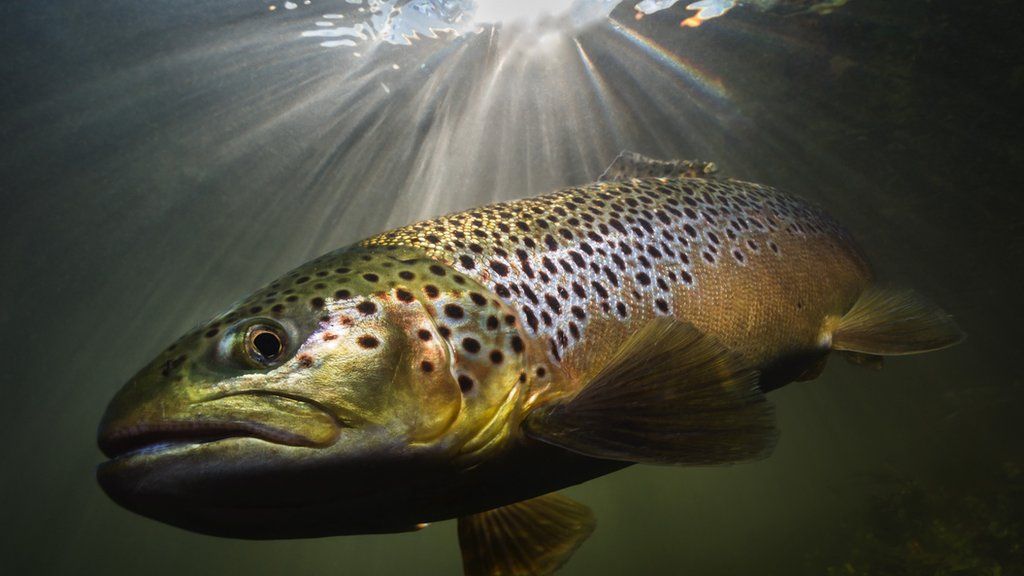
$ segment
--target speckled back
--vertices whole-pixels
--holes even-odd
[[[868,280],[867,266],[845,231],[821,210],[769,187],[748,183],[697,178],[643,178],[620,182],[599,183],[523,200],[495,204],[395,229],[362,242],[364,246],[403,246],[415,248],[481,282],[517,310],[529,335],[546,341],[550,359],[572,373],[580,371],[584,347],[601,346],[596,337],[611,343],[654,315],[673,315],[717,336],[726,344],[758,364],[786,350],[815,346],[826,317],[847,311]]]

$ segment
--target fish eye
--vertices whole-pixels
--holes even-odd
[[[280,336],[270,331],[261,330],[252,332],[250,339],[250,344],[254,353],[262,359],[273,361],[279,356],[283,348],[283,342]]]
[[[261,323],[249,327],[246,333],[244,341],[245,357],[251,362],[261,366],[270,365],[281,359],[286,347],[286,334],[281,327]]]

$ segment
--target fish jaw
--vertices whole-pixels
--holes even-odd
[[[153,451],[142,450],[104,462],[97,469],[97,481],[112,500],[135,513],[189,531],[223,537],[247,539],[284,539],[367,533],[403,532],[414,529],[421,519],[407,516],[413,508],[397,505],[392,495],[414,484],[407,481],[417,459],[432,460],[426,455],[397,457],[387,436],[368,431],[350,431],[327,448],[285,445],[250,436],[231,437],[207,442],[199,441],[170,444]]]

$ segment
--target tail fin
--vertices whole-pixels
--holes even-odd
[[[861,296],[850,311],[843,317],[833,335],[832,346],[834,350],[881,356],[914,354],[942,349],[956,344],[964,338],[964,334],[948,314],[913,291],[876,288],[869,288]]]

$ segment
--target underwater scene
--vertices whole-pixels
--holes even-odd
[[[1024,389],[1017,300],[1024,291],[1024,42],[1024,7],[1010,0],[213,0],[80,2],[49,0],[0,4],[0,323],[3,442],[1,574],[37,574],[669,575],[1024,576]]]

